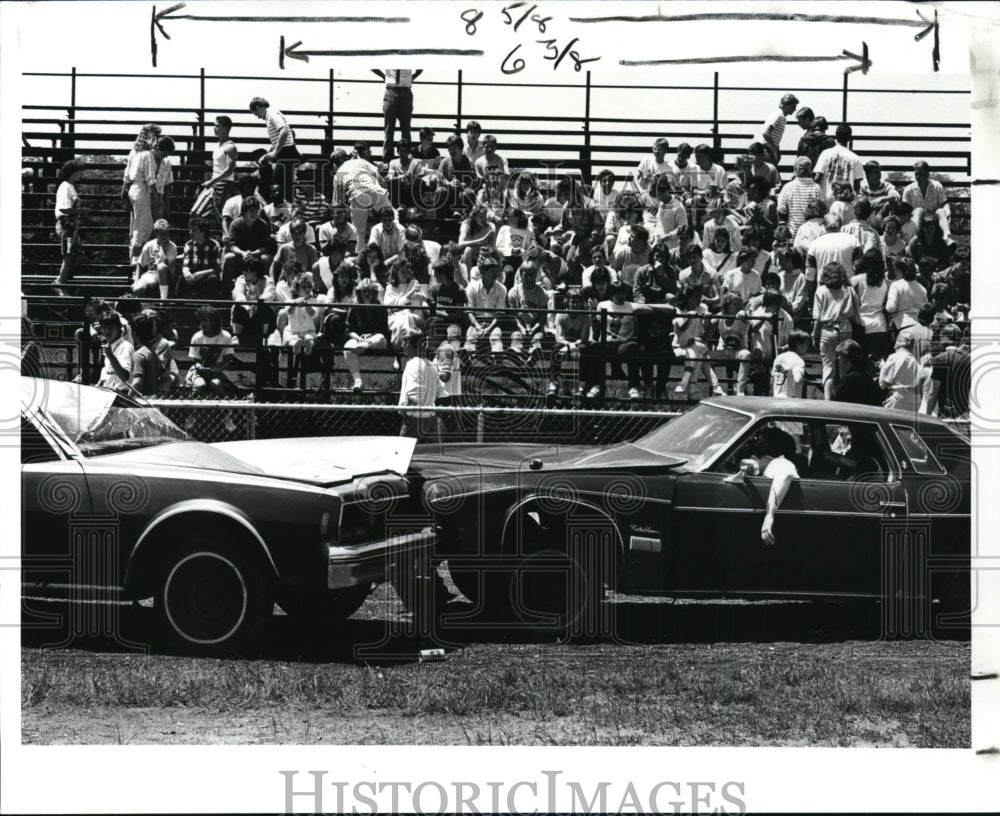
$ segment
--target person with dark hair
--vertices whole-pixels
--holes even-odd
[[[268,204],[257,189],[259,179],[252,175],[245,175],[238,178],[236,182],[236,194],[227,199],[222,207],[221,220],[223,246],[229,241],[232,222],[242,215],[244,200],[249,197],[256,199],[263,215],[265,206],[268,206],[268,215],[265,219],[270,231],[276,231],[285,221],[281,214],[286,212],[290,219],[291,209],[287,202],[282,202],[280,186],[274,185],[271,189],[272,203]]]
[[[410,138],[410,128],[413,106],[412,83],[422,74],[422,69],[387,69],[371,69],[373,73],[385,82],[385,90],[383,100],[384,134],[382,161],[388,163],[392,158],[392,151],[395,135],[395,128],[398,120],[402,138],[409,142]]]
[[[962,345],[962,332],[959,326],[950,323],[941,329],[941,342],[945,348],[931,359],[931,373],[924,399],[920,408],[920,413],[954,419],[967,418],[970,412],[971,368],[971,356]]]
[[[722,286],[723,293],[732,293],[740,298],[741,308],[754,296],[760,292],[762,287],[762,278],[755,270],[756,253],[751,250],[743,249],[736,254],[736,264],[730,267],[723,273]],[[726,235],[721,231],[717,236]]]
[[[466,125],[465,129],[467,144],[463,149],[463,153],[469,160],[470,164],[474,166],[475,162],[484,155],[484,151],[480,138],[482,132],[482,128],[479,122],[475,120],[470,120]]]
[[[566,295],[566,311],[559,311],[554,317],[553,321],[555,340],[555,347],[550,359],[550,380],[547,391],[550,401],[558,395],[565,371],[572,367],[578,367],[584,350],[590,342],[591,315],[584,312],[586,306],[581,290],[576,287],[569,287],[564,284],[556,291]],[[582,397],[586,390],[586,382],[581,378],[576,391],[577,395]],[[554,304],[554,308],[563,308]]]
[[[940,229],[944,241],[950,239],[950,211],[946,191],[940,182],[930,178],[930,167],[926,161],[919,161],[914,164],[914,181],[903,190],[902,200],[913,207],[913,222],[920,226],[924,213],[932,214]]]
[[[788,349],[777,356],[772,364],[771,373],[771,394],[776,397],[783,398],[800,398],[804,397],[805,375],[805,362],[804,357],[810,346],[810,337],[807,332],[796,329],[791,332],[788,339]]]
[[[908,316],[915,319],[919,310],[927,301],[927,293],[925,287],[917,281],[917,269],[911,258],[903,256],[895,260],[894,267],[898,277],[890,284],[887,295],[886,312],[894,328],[901,329],[904,325],[904,319]]]
[[[356,287],[357,307],[352,307],[348,313],[346,324],[346,334],[339,344],[343,346],[345,363],[353,381],[352,390],[358,394],[364,386],[360,371],[359,356],[373,349],[385,349],[388,344],[387,339],[390,334],[385,309],[374,307],[378,302],[378,286],[371,278],[363,278]],[[332,314],[324,322],[324,334],[327,330],[328,322]]]
[[[297,217],[289,223],[290,242],[279,245],[272,262],[270,273],[273,280],[277,280],[284,265],[291,261],[296,261],[301,264],[303,270],[311,270],[320,258],[314,246],[307,242],[307,223],[302,219]]]
[[[500,206],[511,174],[506,158],[497,153],[497,138],[492,135],[487,135],[482,138],[483,155],[474,162],[474,168],[476,173],[478,190],[477,200],[481,204],[488,206]]]
[[[813,179],[812,163],[807,157],[801,156],[795,159],[794,169],[795,176],[789,183],[785,184],[778,196],[777,205],[779,220],[786,224],[793,238],[801,225],[806,219],[806,209],[810,202],[823,199],[823,194],[821,188]]]
[[[379,221],[372,229],[369,241],[377,245],[381,248],[386,265],[391,267],[401,254],[406,239],[405,230],[397,219],[396,211],[391,207],[385,207],[374,212]]]
[[[599,210],[605,219],[609,212],[617,205],[622,193],[614,187],[616,179],[613,169],[604,168],[598,175],[592,187],[591,196],[592,206]]]
[[[820,199],[809,202],[805,209],[804,216],[806,220],[799,226],[795,234],[792,247],[805,259],[813,242],[818,238],[826,233],[827,229],[824,220],[828,210],[826,203]]]
[[[220,297],[222,251],[218,242],[208,236],[207,221],[197,216],[192,216],[189,220],[190,240],[184,244],[181,266],[181,273],[177,280],[177,297],[201,297],[211,299]]]
[[[864,329],[862,347],[866,356],[873,362],[884,359],[888,353],[889,339],[886,306],[889,288],[885,275],[885,261],[878,249],[868,249],[859,260],[855,267],[856,274],[850,279],[850,283],[857,295],[860,321]]]
[[[811,108],[803,107],[796,112],[796,118],[805,132],[799,140],[796,152],[798,156],[809,158],[814,167],[820,156],[825,150],[835,147],[836,143],[835,139],[827,133],[828,125],[827,118],[820,116],[814,116]]]
[[[439,416],[431,409],[438,399],[447,395],[439,371],[421,352],[426,338],[420,330],[412,329],[404,332],[400,339],[400,348],[407,360],[403,370],[398,404],[409,410],[401,410],[401,436],[415,437],[419,441],[436,441],[440,434]]]
[[[896,188],[893,184],[882,179],[880,162],[874,160],[869,160],[863,164],[865,179],[861,183],[859,193],[870,201],[875,212],[880,212],[888,201],[899,201],[900,195]]]
[[[188,357],[192,361],[186,376],[185,384],[194,390],[194,397],[223,397],[229,381],[223,372],[235,361],[234,339],[230,333],[222,328],[221,316],[218,310],[211,306],[203,306],[195,312],[200,328],[192,335]],[[228,411],[224,420],[226,432],[232,432],[236,429]],[[194,426],[194,417],[192,416],[187,427]]]
[[[467,211],[475,202],[475,195],[474,190],[476,179],[475,169],[468,155],[463,152],[463,143],[460,135],[454,134],[446,140],[447,154],[441,161],[438,167],[438,173],[451,192],[449,201],[450,206],[461,211]]]
[[[135,163],[135,174],[132,178],[128,194],[132,206],[133,220],[130,245],[132,257],[136,258],[149,239],[153,229],[153,221],[164,218],[165,208],[163,199],[166,193],[166,187],[173,182],[173,177],[171,165],[167,157],[173,153],[175,148],[174,143],[170,138],[161,136],[152,149],[139,154]]]
[[[477,206],[470,211],[468,216],[459,227],[458,247],[463,251],[463,261],[470,272],[476,266],[481,250],[494,249],[496,238],[496,227],[489,221],[486,207]]]
[[[768,546],[773,546],[776,541],[774,529],[776,511],[781,505],[790,488],[792,481],[800,478],[797,469],[790,458],[796,453],[797,447],[794,439],[788,432],[776,427],[768,427],[761,430],[759,454],[756,462],[757,472],[771,481],[761,533],[762,541]]]
[[[500,311],[506,307],[507,291],[503,283],[498,280],[500,273],[500,258],[495,250],[485,250],[479,255],[479,279],[471,280],[466,290],[466,297],[470,310],[467,315],[470,324],[467,331],[465,349],[470,353],[475,353],[480,342],[489,341],[491,351],[498,352],[503,351],[501,335]]]
[[[328,245],[333,241],[339,241],[344,256],[354,256],[358,250],[358,235],[357,231],[348,219],[347,212],[344,207],[331,208],[329,220],[320,225],[318,232],[318,240],[320,252],[326,253]]]
[[[879,248],[887,264],[887,272],[892,272],[892,265],[896,259],[902,256],[906,251],[906,243],[901,235],[901,222],[898,216],[890,215],[883,219],[882,226],[883,232],[880,237]]]
[[[678,195],[683,199],[689,194],[693,186],[692,177],[697,169],[691,165],[690,160],[695,149],[687,142],[682,142],[678,147],[674,158],[671,162],[668,171],[672,179],[672,183]]]
[[[718,306],[720,302],[720,290],[723,277],[703,259],[703,251],[700,246],[693,244],[688,247],[686,260],[688,264],[679,274],[678,283],[684,287],[698,287],[702,297],[702,302],[708,307]]]
[[[229,290],[236,278],[244,271],[248,262],[255,260],[270,270],[273,257],[273,243],[269,225],[261,216],[262,209],[259,200],[252,195],[243,199],[240,216],[232,222],[223,260],[223,291]]]
[[[824,395],[827,400],[832,398],[836,365],[836,350],[843,341],[851,339],[852,332],[851,325],[859,321],[856,294],[848,284],[848,275],[844,265],[831,261],[824,266],[813,303],[813,345],[820,353],[823,371]]]
[[[717,346],[711,357],[723,360],[727,375],[730,379],[736,374],[735,395],[745,396],[749,372],[751,354],[749,348],[749,331],[750,327],[744,301],[738,293],[730,291],[723,294],[721,311],[722,317],[716,324],[719,337]]]
[[[166,220],[160,219],[154,223],[154,237],[144,245],[136,261],[135,280],[132,287],[133,293],[137,296],[155,297],[158,291],[160,299],[165,299],[171,297],[177,274],[178,247],[170,238],[170,225]]]
[[[859,198],[853,202],[854,218],[842,225],[841,232],[846,234],[853,235],[857,240],[863,252],[873,249],[879,249],[880,243],[880,236],[871,225],[869,221],[872,214],[872,207],[871,202],[864,198]]]
[[[54,282],[54,287],[59,295],[65,294],[61,287],[72,279],[83,253],[79,233],[79,218],[83,210],[81,201],[75,187],[84,174],[85,165],[78,160],[73,159],[64,163],[59,172],[60,183],[56,192],[55,215],[55,231],[60,243],[61,264],[59,272]]]
[[[724,395],[708,356],[708,347],[703,338],[706,332],[705,324],[709,311],[705,303],[701,286],[684,284],[677,294],[676,301],[678,313],[673,319],[673,352],[675,357],[684,360],[684,368],[682,379],[674,389],[675,395],[687,399],[691,384],[697,383],[699,375],[703,374],[708,381],[714,395]]]
[[[155,396],[160,391],[162,378],[169,377],[169,371],[165,371],[161,361],[154,348],[157,331],[155,319],[141,312],[132,321],[132,329],[135,346],[131,364],[130,385],[138,394],[147,397]]]
[[[231,312],[231,320],[235,342],[251,343],[259,338],[267,339],[271,331],[276,326],[276,316],[273,308],[264,304],[278,300],[273,279],[265,272],[264,266],[259,260],[253,259],[246,263],[240,276],[236,279],[231,296],[234,303]]]
[[[369,278],[376,282],[380,290],[379,303],[384,297],[385,290],[389,283],[389,270],[386,264],[380,247],[376,244],[369,244],[359,256],[358,262],[362,278]]]
[[[282,187],[284,197],[290,201],[293,196],[293,169],[302,158],[296,145],[293,131],[280,111],[271,108],[268,101],[261,97],[254,97],[249,104],[249,109],[252,114],[266,123],[267,133],[271,147],[262,157],[259,163],[260,186],[265,189],[271,186],[272,180]]]
[[[909,241],[906,251],[909,257],[919,264],[927,257],[932,257],[947,265],[952,257],[956,244],[948,242],[941,228],[938,216],[930,210],[924,210],[920,216],[919,229],[916,235]]]
[[[778,109],[765,120],[759,133],[754,137],[754,141],[760,142],[765,146],[767,158],[775,167],[779,164],[781,155],[780,144],[785,130],[787,117],[795,111],[799,101],[794,94],[789,93],[782,96]]]
[[[229,197],[235,177],[236,164],[238,156],[238,148],[229,136],[233,124],[231,118],[221,114],[215,118],[214,130],[218,143],[212,153],[212,166],[211,177],[199,187],[200,192],[191,209],[191,214],[203,217],[221,217],[222,208]]]
[[[441,160],[441,156],[440,152],[433,144],[436,133],[432,128],[424,126],[419,130],[419,142],[414,151],[416,158],[420,160],[425,168],[429,170],[437,170]]]
[[[365,245],[369,242],[367,226],[370,212],[391,208],[387,189],[382,186],[380,174],[375,165],[361,154],[350,157],[343,149],[333,151],[330,158],[333,171],[333,183],[330,199],[332,206],[346,206],[350,208],[352,222],[358,234],[358,246]]]
[[[390,192],[390,199],[399,207],[406,208],[414,206],[414,184],[423,174],[425,170],[422,161],[413,155],[412,146],[408,138],[398,140],[396,147],[398,156],[389,162],[387,178]]]
[[[716,206],[726,185],[726,173],[723,167],[713,162],[711,148],[706,144],[699,144],[695,149],[694,154],[696,167],[691,175],[692,189],[684,204],[689,207],[691,220],[696,229],[700,228],[712,207]]]
[[[828,203],[833,200],[834,184],[846,183],[855,194],[865,176],[861,160],[848,146],[854,134],[850,125],[843,123],[836,128],[836,145],[823,151],[820,155],[815,167],[815,178],[824,190],[824,194]]]
[[[663,241],[653,246],[649,256],[649,263],[641,267],[636,271],[632,289],[632,301],[638,304],[662,304],[672,300],[678,289],[678,278],[679,272],[670,261],[670,253],[668,245]]]
[[[584,348],[581,363],[583,378],[590,388],[586,393],[587,399],[595,399],[600,395],[601,366],[606,357],[611,362],[613,371],[618,374],[624,361],[627,373],[628,394],[630,399],[638,399],[642,396],[639,387],[639,356],[640,350],[637,338],[633,303],[626,302],[627,287],[616,281],[607,288],[610,298],[597,304],[591,327],[591,344]],[[602,312],[607,314],[603,320]]]
[[[142,126],[127,156],[123,177],[123,185],[121,191],[121,198],[131,214],[131,204],[129,192],[132,183],[137,173],[139,156],[144,152],[154,149],[162,132],[161,126],[154,123],[148,123]]]
[[[935,310],[933,305],[929,302],[921,306],[915,318],[907,314],[902,321],[899,336],[906,335],[912,336],[914,340],[914,356],[926,366],[935,341],[935,333],[933,327],[935,323]]]
[[[689,224],[677,228],[677,246],[671,249],[669,253],[669,259],[672,265],[679,270],[683,269],[689,265],[688,255],[689,249],[693,246],[701,247],[700,239],[692,226]]]
[[[835,349],[836,373],[829,400],[876,406],[882,405],[883,400],[882,392],[866,371],[866,360],[861,347],[855,340],[847,339],[838,344]],[[824,361],[824,371],[826,366]]]
[[[131,378],[132,362],[134,351],[133,344],[123,336],[123,322],[121,316],[109,310],[103,313],[98,321],[101,352],[104,366],[95,385],[123,392],[129,391],[128,384]]]
[[[744,188],[748,189],[752,180],[756,178],[762,178],[767,185],[768,195],[776,195],[781,188],[781,179],[780,174],[774,164],[766,160],[767,150],[766,146],[763,142],[755,141],[750,144],[747,153],[750,158],[749,162],[744,163],[742,178]]]
[[[617,201],[617,206],[608,213],[604,220],[605,246],[606,252],[610,255],[619,247],[628,245],[631,235],[631,227],[643,223],[652,224],[654,215],[647,212],[641,201],[630,193],[626,193]],[[656,234],[656,228],[654,223],[651,234]],[[686,223],[686,212],[684,218]]]
[[[745,221],[743,234],[754,233],[759,236],[761,247],[769,251],[773,242],[773,234],[779,223],[776,201],[771,195],[767,180],[755,177],[750,180],[748,187],[748,201],[742,212]]]
[[[618,280],[627,287],[627,292],[630,297],[638,268],[648,265],[650,257],[649,234],[645,227],[635,224],[630,231],[631,237],[627,246],[617,247],[610,261],[611,268],[615,270]]]

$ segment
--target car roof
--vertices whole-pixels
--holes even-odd
[[[703,400],[704,403],[752,414],[756,417],[777,415],[805,415],[834,420],[880,422],[907,425],[933,426],[937,430],[950,430],[947,425],[938,418],[906,411],[846,402],[806,399],[746,396],[720,396]]]

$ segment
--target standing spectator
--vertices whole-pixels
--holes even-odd
[[[794,167],[795,177],[783,187],[778,197],[777,208],[779,219],[786,224],[793,238],[801,225],[806,219],[806,208],[810,202],[823,199],[822,190],[812,177],[812,161],[806,157],[800,156],[795,160]]]
[[[382,161],[388,163],[392,157],[392,150],[395,137],[395,128],[398,120],[402,138],[409,142],[410,138],[410,126],[413,108],[412,82],[420,76],[422,69],[415,70],[407,69],[372,69],[373,73],[385,81],[385,90],[383,99],[384,135]]]
[[[889,287],[885,279],[885,262],[878,249],[869,249],[862,255],[856,266],[856,274],[849,280],[858,297],[859,314],[864,333],[862,348],[865,354],[872,362],[883,359],[888,353],[889,340],[886,307]]]
[[[917,274],[916,266],[909,257],[900,257],[895,262],[894,266],[898,277],[890,284],[887,295],[886,312],[894,328],[899,329],[903,328],[904,320],[907,316],[915,320],[920,309],[927,301],[927,293],[925,287],[916,280]]]
[[[848,184],[853,192],[857,193],[865,176],[861,160],[848,146],[853,136],[852,127],[847,124],[840,124],[836,130],[836,145],[822,152],[815,167],[816,180],[823,188],[825,197],[828,203],[833,200],[834,185],[840,183]]]
[[[831,394],[826,398],[836,401],[878,406],[883,403],[882,393],[874,381],[866,372],[866,362],[860,345],[853,340],[846,339],[835,348],[836,378]],[[826,367],[824,362],[824,372]]]
[[[177,297],[201,297],[211,299],[220,297],[222,250],[218,242],[208,236],[206,221],[198,216],[192,216],[189,221],[190,240],[184,246],[181,268],[181,274],[177,281]]]
[[[174,142],[168,137],[160,137],[153,149],[140,153],[136,159],[128,194],[132,207],[131,255],[135,258],[149,239],[153,229],[153,222],[163,218],[163,197],[167,187],[173,180],[171,165],[167,157],[174,152]]]
[[[358,308],[352,308],[348,314],[348,337],[343,344],[345,363],[353,380],[352,390],[357,394],[365,387],[361,377],[359,356],[373,349],[386,349],[389,331],[385,309],[376,307],[378,292],[377,284],[370,279],[362,279],[357,287]]]
[[[855,219],[853,204],[856,198],[856,195],[852,188],[847,183],[837,183],[833,185],[833,200],[830,204],[829,209],[829,213],[837,215],[840,219],[843,226]]]
[[[134,347],[123,335],[121,318],[116,312],[108,311],[100,319],[99,324],[101,341],[100,346],[103,361],[103,365],[96,385],[125,393],[129,390],[128,383],[131,377],[132,359]]]
[[[462,396],[461,354],[462,334],[460,326],[452,324],[446,328],[446,337],[438,347],[435,353],[433,363],[445,392],[441,398],[442,404],[451,405],[458,398]],[[440,423],[444,427],[454,427],[454,423],[448,423],[443,416]]]
[[[587,394],[587,399],[594,399],[600,394],[600,368],[606,356],[611,361],[614,372],[620,372],[621,362],[625,362],[627,374],[628,394],[630,399],[638,399],[642,396],[639,387],[639,346],[637,338],[634,311],[634,304],[626,301],[627,288],[622,283],[612,283],[608,290],[612,299],[598,303],[597,312],[591,328],[593,343],[585,349],[586,380],[591,386]],[[600,312],[607,312],[606,321],[600,319]],[[606,334],[603,327],[606,322]]]
[[[903,190],[901,199],[913,207],[913,222],[920,225],[923,212],[933,213],[946,240],[950,238],[950,210],[945,189],[941,183],[930,178],[930,167],[926,161],[919,161],[914,164],[914,171],[915,181],[910,184]]]
[[[200,192],[191,210],[191,214],[203,217],[215,216],[221,218],[222,207],[230,196],[234,180],[238,153],[237,147],[230,137],[232,122],[229,116],[221,115],[215,118],[214,130],[218,143],[212,153],[212,170],[211,177],[199,187]]]
[[[391,207],[387,190],[381,185],[379,173],[375,165],[360,155],[350,159],[344,150],[338,149],[331,154],[331,162],[334,173],[334,181],[331,196],[331,203],[335,206],[349,206],[351,213],[351,221],[357,232],[359,246],[367,245],[367,227],[370,211]],[[360,146],[367,150],[367,145],[360,143],[356,147]]]
[[[918,310],[915,318],[909,313],[902,318],[899,336],[906,335],[913,337],[914,343],[914,354],[917,359],[923,361],[932,350],[935,340],[933,326],[935,322],[935,309],[931,303],[926,303]]]
[[[825,270],[830,263],[838,263],[849,277],[854,274],[854,258],[860,254],[860,247],[855,237],[841,232],[841,222],[839,217],[829,212],[824,218],[826,233],[813,241],[808,251],[806,259],[806,272],[807,288],[810,295],[814,292],[817,277],[821,270]]]
[[[230,228],[229,239],[223,261],[223,289],[228,290],[237,277],[243,272],[247,263],[252,260],[256,260],[269,270],[273,257],[273,244],[269,226],[265,220],[261,218],[261,205],[257,197],[249,196],[244,199],[240,216],[233,221]]]
[[[917,411],[918,405],[916,390],[920,369],[919,363],[913,355],[914,341],[912,335],[900,334],[895,344],[895,351],[886,358],[879,371],[878,383],[881,388],[888,393],[883,407],[913,412]]]
[[[800,398],[804,397],[805,375],[805,364],[804,355],[808,352],[810,345],[810,335],[804,331],[794,329],[789,336],[788,343],[788,349],[777,356],[774,361],[771,372],[771,392],[772,396],[783,398]]]
[[[144,245],[137,260],[134,284],[131,291],[138,297],[155,297],[158,288],[160,298],[165,300],[170,297],[176,274],[178,248],[170,239],[170,225],[166,220],[160,219],[153,224],[155,237]]]
[[[757,234],[760,238],[761,247],[768,250],[772,247],[774,231],[778,227],[779,221],[776,201],[769,193],[768,182],[759,178],[755,178],[750,181],[748,189],[748,202],[744,209],[746,221],[745,230]]]
[[[249,104],[250,112],[259,119],[266,121],[267,134],[272,148],[260,159],[260,186],[265,189],[270,187],[273,178],[275,183],[281,185],[284,197],[290,201],[293,196],[293,171],[301,157],[296,145],[293,131],[280,111],[271,109],[268,101],[261,97],[254,97]]]
[[[466,126],[466,136],[467,142],[463,152],[465,156],[469,159],[470,164],[474,167],[476,161],[486,153],[480,139],[482,129],[480,123],[475,120],[470,120]]]
[[[75,159],[66,162],[61,168],[59,173],[60,183],[57,189],[55,208],[55,230],[60,244],[61,264],[59,272],[54,282],[54,287],[59,295],[66,294],[61,287],[72,279],[82,256],[82,245],[79,238],[79,218],[82,211],[81,203],[75,184],[82,178],[84,171],[83,163]]]
[[[606,168],[601,170],[593,186],[591,196],[592,204],[606,218],[608,214],[617,204],[622,194],[614,186],[616,179],[614,171]]]
[[[471,281],[466,289],[466,297],[470,310],[467,314],[470,325],[467,331],[465,350],[471,353],[476,352],[480,341],[489,340],[491,351],[498,352],[503,350],[501,337],[500,312],[506,305],[507,291],[504,285],[497,280],[500,270],[500,259],[495,251],[483,252],[479,260],[480,279]]]
[[[146,314],[140,313],[135,316],[132,322],[132,329],[135,347],[132,359],[130,387],[141,396],[148,397],[157,395],[161,390],[164,377],[169,377],[169,371],[165,371],[154,347],[156,336],[156,321]]]
[[[656,139],[652,147],[652,155],[648,155],[641,160],[636,170],[636,181],[641,191],[647,190],[653,178],[658,175],[669,171],[670,163],[666,158],[666,153],[669,148],[669,143],[666,138],[662,137]]]
[[[401,349],[407,360],[403,371],[398,404],[405,409],[400,411],[401,419],[400,436],[414,437],[419,441],[432,441],[439,438],[439,418],[432,408],[438,399],[446,394],[439,372],[432,363],[423,357],[421,352],[424,341],[424,334],[418,330],[408,330],[400,337]]]
[[[510,171],[506,160],[496,152],[497,144],[496,136],[486,135],[482,139],[483,155],[475,160],[474,167],[480,188],[478,199],[480,203],[490,206],[495,206],[502,203],[503,194],[506,190]]]
[[[807,256],[810,248],[815,240],[827,232],[824,219],[827,213],[826,204],[820,199],[816,199],[807,205],[804,215],[806,219],[798,228],[795,234],[792,248],[798,252],[803,259]]]
[[[971,356],[962,346],[962,331],[955,323],[944,326],[941,332],[941,340],[945,347],[943,351],[933,357],[931,363],[932,370],[927,394],[921,406],[920,413],[955,419],[968,417],[970,412],[971,366]]]
[[[776,166],[780,163],[781,152],[780,147],[781,140],[786,126],[786,119],[795,111],[799,101],[794,95],[789,93],[782,96],[778,110],[766,118],[759,134],[755,137],[755,141],[761,141],[766,147],[770,162]]]
[[[781,186],[781,178],[776,166],[766,160],[766,146],[761,142],[752,142],[747,150],[751,160],[750,164],[745,168],[742,181],[745,188],[749,190],[749,185],[754,178],[763,178],[767,183],[768,195],[776,195]]]
[[[783,307],[783,299],[780,293],[766,288],[760,298],[761,306],[749,312],[750,331],[749,335],[751,358],[749,378],[754,390],[754,395],[763,395],[767,392],[773,362],[779,355],[779,349],[787,344],[791,333],[794,329],[794,323],[789,313]]]
[[[722,300],[722,319],[717,322],[719,338],[717,350],[724,361],[727,377],[731,379],[735,370],[736,376],[735,395],[745,397],[751,355],[748,346],[749,323],[744,308],[745,300],[737,293],[730,291],[724,294]]]
[[[270,272],[272,279],[277,280],[281,270],[287,262],[297,261],[304,270],[311,270],[320,258],[313,245],[307,242],[307,223],[299,217],[289,223],[290,242],[281,244],[274,256]]]
[[[828,124],[826,118],[821,116],[814,116],[811,108],[803,107],[796,112],[796,118],[805,132],[798,142],[797,155],[809,158],[814,168],[822,152],[837,145],[835,139],[827,134]]]
[[[150,123],[142,126],[133,145],[128,154],[123,175],[123,184],[121,192],[121,197],[127,209],[131,212],[131,203],[129,193],[132,182],[136,177],[138,169],[138,161],[140,154],[154,149],[162,132],[161,128],[158,124]],[[130,232],[135,228],[130,224]]]
[[[824,265],[813,303],[813,344],[819,352],[822,360],[824,393],[827,401],[833,398],[837,351],[842,341],[851,340],[851,325],[859,320],[855,291],[848,285],[848,275],[844,265],[832,260]],[[862,349],[856,344],[859,354]]]
[[[854,204],[853,208],[854,218],[843,225],[841,231],[846,234],[855,236],[863,252],[872,249],[878,249],[880,244],[880,236],[871,225],[869,221],[872,213],[872,205],[867,199],[859,198]]]

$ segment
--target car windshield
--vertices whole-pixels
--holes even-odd
[[[670,455],[687,460],[684,469],[697,471],[702,469],[719,451],[723,450],[753,418],[748,415],[709,404],[701,404],[632,443],[639,448],[657,453]]]
[[[122,450],[142,448],[174,441],[188,441],[190,437],[154,407],[143,405],[114,392],[101,389],[69,385],[49,388],[43,403],[48,413],[60,427],[68,439],[75,443],[85,456],[95,456]]]

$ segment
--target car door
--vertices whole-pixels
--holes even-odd
[[[22,579],[23,583],[68,585],[74,583],[74,527],[91,512],[91,502],[82,466],[79,460],[69,454],[66,446],[61,444],[56,431],[39,418],[21,417],[22,518]]]

